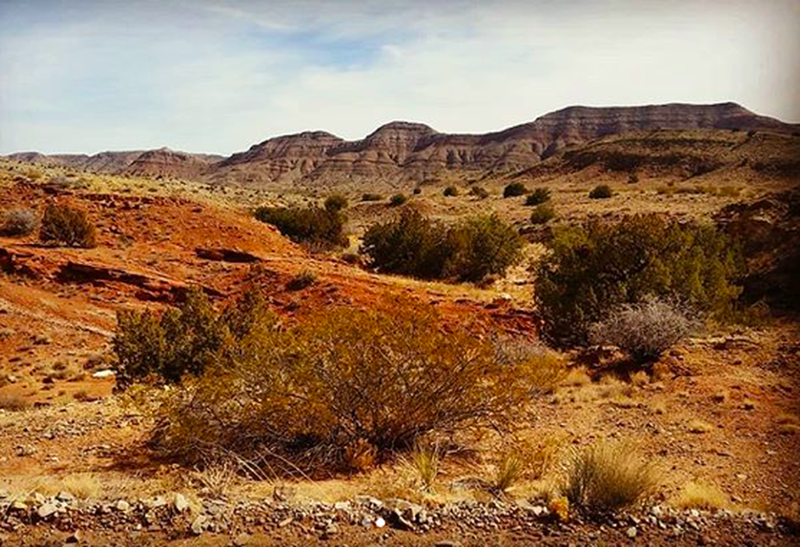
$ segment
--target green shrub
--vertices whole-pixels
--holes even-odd
[[[381,201],[383,198],[380,194],[370,193],[366,193],[361,196],[361,201],[366,202],[377,201]]]
[[[565,482],[561,489],[571,505],[595,514],[613,513],[642,500],[653,493],[658,483],[653,465],[643,460],[628,446],[606,442],[601,442],[579,450],[574,451],[568,461]]]
[[[326,209],[314,206],[305,208],[293,207],[260,207],[255,212],[255,217],[261,221],[276,226],[281,233],[296,242],[313,244],[325,248],[347,245],[347,239],[344,233],[344,227],[347,217],[334,205],[328,209],[326,201]]]
[[[65,205],[51,203],[46,208],[41,222],[39,236],[40,241],[44,243],[54,243],[60,245],[75,247],[91,248],[96,246],[96,229],[84,211]]]
[[[258,327],[222,356],[196,380],[187,381],[168,392],[155,411],[156,428],[152,446],[191,465],[233,455],[238,462],[246,461],[253,474],[324,470],[344,467],[355,459],[379,462],[396,451],[411,450],[425,434],[457,432],[490,423],[499,427],[513,427],[531,397],[543,391],[533,380],[538,360],[498,364],[492,342],[461,327],[444,328],[432,307],[396,299],[380,306],[388,312],[347,308],[323,311],[290,328],[276,328],[271,324]],[[356,458],[353,454],[369,454],[370,458]]]
[[[737,283],[743,272],[743,261],[738,246],[711,226],[682,224],[652,215],[629,217],[618,223],[591,221],[584,226],[557,231],[551,245],[552,253],[538,264],[533,297],[543,321],[543,334],[552,341],[569,344],[585,343],[589,325],[604,318],[608,310],[626,303],[637,303],[649,295],[668,299],[690,308],[722,318],[730,316],[741,290]]]
[[[150,377],[160,381],[178,382],[188,375],[197,376],[219,357],[219,353],[234,341],[244,339],[254,328],[275,322],[260,294],[255,292],[248,292],[237,302],[221,314],[215,310],[205,295],[200,290],[190,290],[178,308],[171,308],[161,313],[150,311],[120,311],[117,315],[117,329],[113,342],[113,349],[118,361],[117,384],[124,387],[135,381]]]
[[[540,187],[535,189],[528,194],[525,201],[525,205],[529,206],[533,206],[542,204],[550,200],[551,196],[551,192],[548,188],[544,187]]]
[[[348,207],[348,201],[346,197],[340,194],[333,194],[326,199],[324,203],[324,207],[327,211],[331,212],[335,212],[343,210]]]
[[[454,197],[459,195],[459,193],[458,189],[454,186],[449,186],[444,189],[443,194],[446,197]]]
[[[407,197],[403,194],[396,194],[390,197],[389,203],[392,207],[396,207],[402,205],[407,202]]]
[[[613,193],[611,189],[608,185],[602,184],[604,185],[597,185],[590,191],[589,196],[590,199],[607,199],[612,197]]]
[[[545,224],[556,217],[555,209],[549,204],[541,204],[534,208],[530,217],[530,222],[533,224]]]
[[[0,235],[12,237],[17,237],[30,235],[36,229],[37,220],[35,212],[29,209],[14,209],[6,213],[0,225]]]
[[[429,279],[449,278],[473,281],[478,281],[490,274],[502,274],[511,265],[519,260],[524,242],[517,232],[495,215],[476,216],[449,227],[428,219],[413,208],[403,211],[396,219],[374,225],[368,229],[363,238],[362,252],[370,257],[373,266],[382,271]]]
[[[517,182],[508,184],[504,189],[503,194],[503,198],[515,197],[523,195],[527,193],[527,189],[524,184]]]

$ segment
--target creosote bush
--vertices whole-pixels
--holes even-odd
[[[523,195],[527,193],[527,189],[524,184],[519,182],[511,183],[504,187],[503,196],[504,198],[515,197]]]
[[[396,207],[402,205],[406,203],[408,198],[403,194],[396,194],[390,197],[389,203],[391,207]]]
[[[589,326],[589,338],[592,343],[600,345],[614,345],[627,352],[635,362],[640,363],[657,360],[662,353],[684,338],[697,328],[697,322],[691,318],[688,312],[671,303],[651,297],[647,297],[640,302],[632,304],[624,304],[610,312],[605,319]]]
[[[30,235],[36,229],[37,220],[35,212],[29,209],[15,209],[7,212],[2,219],[0,226],[0,235],[12,237],[18,237]]]
[[[405,300],[391,300],[381,307],[390,311],[343,309],[322,311],[296,326],[280,327],[273,322],[255,321],[243,336],[218,349],[199,376],[185,376],[181,384],[163,393],[162,402],[153,412],[157,425],[152,446],[187,463],[202,463],[233,456],[255,475],[350,467],[356,460],[360,469],[395,452],[413,449],[426,434],[454,432],[491,424],[502,429],[517,422],[526,403],[545,387],[537,383],[538,359],[499,363],[491,340],[476,336],[463,326],[444,329],[432,307]]]
[[[74,247],[92,248],[96,246],[96,230],[94,224],[90,221],[86,212],[66,205],[51,203],[46,208],[40,226],[39,238],[41,242]]]
[[[536,188],[528,194],[525,201],[525,205],[529,206],[533,206],[540,205],[550,200],[551,196],[551,192],[549,188],[544,187]]]
[[[733,315],[737,298],[742,290],[737,284],[745,269],[739,247],[712,226],[683,224],[653,215],[629,217],[617,223],[592,221],[581,227],[572,227],[557,231],[551,243],[551,253],[538,264],[533,297],[544,321],[543,332],[551,341],[563,344],[579,344],[587,342],[589,325],[605,318],[607,311],[623,304],[640,302],[649,295],[678,303],[685,307],[723,320]]]
[[[608,442],[600,442],[584,448],[575,450],[568,459],[565,479],[562,488],[563,495],[567,497],[571,506],[577,507],[594,514],[614,513],[644,499],[653,493],[658,483],[653,465],[644,461],[628,446]]]
[[[590,199],[607,199],[612,197],[613,193],[611,189],[608,185],[602,184],[604,185],[597,185],[590,191],[589,196]]]
[[[337,247],[346,245],[347,239],[344,233],[344,226],[346,222],[346,216],[341,211],[341,202],[337,199],[330,203],[331,198],[327,199],[325,208],[314,206],[305,208],[295,207],[260,207],[255,212],[255,218],[263,222],[276,226],[282,234],[297,242],[306,243],[323,248]]]
[[[371,258],[372,266],[382,271],[428,279],[455,279],[471,281],[478,281],[491,274],[502,274],[511,265],[519,261],[524,242],[517,232],[495,215],[476,216],[450,226],[429,219],[413,208],[402,210],[398,217],[384,223],[378,223],[369,228],[363,237],[362,252]]]

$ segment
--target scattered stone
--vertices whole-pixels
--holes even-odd
[[[632,539],[636,537],[638,532],[636,527],[634,526],[630,526],[626,531],[626,535],[630,538]]]
[[[58,507],[53,503],[45,503],[38,508],[37,512],[38,518],[45,519],[54,514],[58,511]]]
[[[81,535],[80,531],[76,531],[69,535],[65,540],[65,546],[70,546],[80,544],[82,535]]]
[[[292,486],[286,485],[279,485],[274,488],[273,494],[273,498],[277,501],[283,502],[287,502],[293,500],[296,495],[296,488]]]
[[[115,505],[115,509],[121,512],[126,512],[130,510],[130,505],[127,501],[123,500],[119,500]]]
[[[379,517],[375,520],[375,526],[378,528],[382,528],[386,525],[386,521],[383,518]]]
[[[67,503],[71,503],[71,502],[75,501],[75,497],[69,492],[64,491],[60,492],[56,495],[56,500]]]
[[[252,537],[251,535],[246,533],[242,533],[235,538],[233,542],[234,547],[244,547],[249,544]]]
[[[175,510],[179,513],[183,512],[189,508],[189,504],[185,496],[179,493],[175,493],[174,500],[173,502]]]
[[[196,535],[201,535],[203,532],[205,524],[208,518],[202,515],[197,516],[191,525],[191,532]]]
[[[461,547],[462,545],[461,543],[455,540],[440,540],[440,541],[435,542],[434,547]]]
[[[293,517],[288,517],[278,522],[278,527],[281,528],[285,527],[289,525],[294,521]]]
[[[105,369],[96,372],[92,374],[92,377],[100,379],[112,377],[116,374],[115,371],[109,369]]]

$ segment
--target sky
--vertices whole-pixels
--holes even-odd
[[[277,135],[321,128],[347,139],[361,138],[392,119],[423,122],[442,132],[484,133],[527,122],[543,114],[571,105],[612,106],[677,102],[706,103],[735,101],[758,113],[800,123],[800,0],[573,0],[569,1],[363,0],[0,0],[0,153],[33,150],[49,153],[95,153],[99,151],[167,147],[179,150],[228,154]]]

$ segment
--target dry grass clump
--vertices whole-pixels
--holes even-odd
[[[96,246],[96,230],[94,224],[90,221],[86,212],[67,205],[51,203],[46,207],[41,223],[39,235],[40,242],[74,247],[91,248]]]
[[[492,489],[498,493],[505,494],[515,486],[524,476],[526,464],[519,455],[512,453],[506,453],[500,461],[496,468],[495,474],[492,483]]]
[[[632,304],[624,304],[611,312],[605,319],[590,326],[589,337],[591,342],[598,345],[614,345],[626,351],[636,363],[643,363],[656,360],[665,351],[688,335],[697,328],[697,324],[690,316],[688,312],[671,303],[652,297],[647,297],[640,302]]]
[[[800,418],[794,414],[783,413],[778,416],[776,421],[779,427],[780,433],[787,435],[800,433]]]
[[[37,220],[35,212],[29,209],[14,209],[5,214],[0,225],[0,235],[12,237],[17,237],[26,236],[32,233],[36,229]]]
[[[688,430],[692,433],[698,434],[702,434],[710,432],[714,429],[713,425],[705,421],[698,419],[694,419],[689,422],[688,426]]]
[[[449,434],[480,426],[511,427],[530,398],[547,390],[554,374],[540,374],[539,367],[551,368],[550,360],[498,361],[495,343],[458,326],[444,330],[432,307],[405,300],[393,300],[386,305],[391,312],[338,309],[316,314],[302,324],[286,327],[260,322],[238,340],[222,346],[197,377],[185,376],[181,385],[167,392],[153,414],[158,424],[153,440],[155,448],[188,462],[232,458],[254,475],[289,473],[334,467],[344,468],[361,453],[370,453],[378,463],[394,452],[412,449],[425,434]]]
[[[580,507],[592,513],[605,513],[614,512],[640,501],[653,493],[658,483],[653,465],[641,459],[631,447],[623,444],[614,444],[607,442],[600,442],[584,448],[575,450],[569,457],[565,481],[561,489],[572,506]]]
[[[731,507],[731,503],[727,495],[715,486],[696,482],[688,482],[683,487],[680,493],[672,500],[672,504],[678,508],[689,509],[712,510],[727,509]]]
[[[308,270],[304,270],[291,279],[286,286],[288,290],[297,291],[304,289],[312,285],[316,282],[317,278],[316,274],[313,272]]]
[[[28,400],[17,394],[0,394],[0,410],[13,411],[22,411],[30,408],[31,404]]]
[[[426,492],[432,492],[440,469],[441,459],[441,453],[439,447],[435,445],[433,446],[417,446],[404,461],[407,465],[415,471],[422,489]]]

